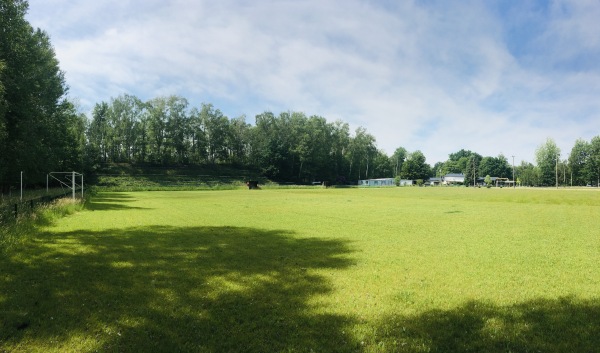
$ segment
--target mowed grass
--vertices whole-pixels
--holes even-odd
[[[0,351],[53,352],[151,352],[596,352],[600,346],[600,193],[596,190],[561,190],[444,188],[394,188],[386,189],[311,189],[101,193],[90,203],[89,210],[64,218],[45,228],[5,254],[0,261]]]

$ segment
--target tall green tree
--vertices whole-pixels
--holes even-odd
[[[350,130],[348,124],[338,120],[331,125],[331,132],[332,146],[331,157],[333,162],[331,166],[333,175],[335,176],[338,182],[342,183],[347,182],[347,178],[349,170],[349,162],[346,157],[350,142]]]
[[[400,175],[401,169],[402,171],[402,166],[407,157],[408,153],[406,149],[403,147],[398,147],[390,158],[390,164],[393,166],[394,170],[394,177]]]
[[[5,91],[3,81],[3,73],[6,67],[3,61],[0,61],[0,151],[6,151],[7,136],[6,125],[6,116],[5,118],[6,110],[6,102],[4,96]],[[5,158],[0,157],[0,188],[5,176]]]
[[[166,97],[158,97],[146,102],[146,115],[145,119],[148,132],[149,160],[152,163],[165,163],[168,161],[166,148],[167,140],[167,102]]]
[[[215,109],[211,104],[202,104],[200,115],[201,120],[204,130],[207,146],[208,161],[213,164],[227,161],[228,157],[228,149],[226,145],[227,139],[229,132],[229,120],[219,109]]]
[[[355,135],[351,138],[349,147],[350,171],[351,178],[360,179],[367,179],[371,177],[369,173],[369,166],[370,168],[374,156],[377,151],[375,143],[375,138],[370,134],[367,131],[364,127],[358,127],[355,131]]]
[[[590,142],[590,155],[591,153],[590,162],[591,160],[590,169],[590,174],[595,176],[595,185],[600,188],[600,135],[599,135],[592,138]],[[593,177],[591,182],[593,184]]]
[[[426,163],[426,159],[424,155],[421,151],[417,150],[409,154],[405,162],[402,167],[401,174],[402,179],[415,180],[426,180],[430,177],[431,173],[431,167]]]
[[[139,154],[139,149],[136,145],[138,129],[145,105],[135,96],[125,94],[111,100],[110,107],[108,111],[108,117],[110,124],[113,128],[112,132],[113,146],[113,161],[118,162],[136,162],[135,157]]]
[[[168,162],[177,164],[188,163],[189,140],[191,135],[189,117],[187,112],[188,102],[185,98],[178,96],[170,96],[166,98],[167,102],[166,107],[167,111],[166,132],[167,137],[166,142]]]
[[[92,119],[87,134],[88,139],[91,150],[95,151],[97,153],[99,161],[106,163],[108,160],[108,136],[112,133],[108,130],[111,128],[108,122],[108,113],[109,107],[106,102],[102,102],[96,104],[92,112]]]
[[[235,165],[242,166],[248,163],[248,156],[250,148],[250,137],[249,133],[250,129],[250,124],[246,123],[245,117],[243,115],[230,120],[229,131],[227,138],[227,144],[229,152],[229,162]]]
[[[540,182],[542,186],[553,186],[557,184],[557,165],[560,159],[560,150],[552,138],[548,138],[545,143],[539,146],[536,150],[535,154],[537,166],[539,168],[540,178]]]
[[[489,175],[494,177],[507,178],[512,178],[512,169],[508,163],[507,158],[501,154],[497,157],[483,157],[480,164],[479,169],[480,175]]]
[[[570,177],[572,185],[584,186],[590,183],[594,177],[594,163],[592,157],[592,151],[590,143],[582,139],[577,139],[568,157],[568,161],[571,173]]]
[[[381,150],[377,150],[374,156],[373,161],[373,173],[372,178],[386,178],[395,177],[394,173],[395,173],[391,158],[387,156],[385,152]]]
[[[47,172],[60,167],[62,162],[69,160],[69,156],[60,154],[68,152],[68,145],[75,143],[68,139],[71,135],[65,132],[69,127],[71,110],[65,97],[67,88],[48,35],[40,29],[35,29],[24,19],[28,8],[27,2],[22,0],[0,0],[0,61],[3,67],[1,77],[3,92],[0,101],[0,143],[3,143],[0,164],[2,170],[0,184],[6,184],[17,178],[18,172],[23,171],[29,181],[43,181]]]
[[[519,177],[520,182],[521,186],[536,186],[540,185],[540,180],[539,182],[540,177],[539,168],[531,163],[524,161],[522,161],[520,165],[515,167],[516,173]]]
[[[254,147],[252,153],[252,160],[262,173],[268,177],[278,180],[286,177],[291,177],[290,173],[290,149],[289,140],[285,134],[281,133],[286,131],[284,126],[283,119],[279,119],[271,112],[265,112],[256,116],[255,121],[255,127],[253,130],[252,139]]]

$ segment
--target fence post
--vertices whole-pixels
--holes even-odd
[[[76,184],[75,179],[75,173],[73,170],[72,175],[72,199],[75,200],[75,192],[76,194],[75,188]]]
[[[14,210],[15,218],[18,218],[18,205],[16,202],[14,205]]]

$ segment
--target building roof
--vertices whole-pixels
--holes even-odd
[[[448,174],[447,174],[443,177],[464,177],[464,174],[460,173],[450,173]]]

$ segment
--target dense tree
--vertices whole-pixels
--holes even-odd
[[[469,150],[467,150],[461,149],[460,151],[453,153],[449,154],[449,160],[452,161],[458,161],[464,158],[468,158],[469,157],[474,153]]]
[[[449,154],[449,159],[436,168],[436,175],[438,174],[441,176],[451,173],[463,173],[467,179],[465,183],[472,183],[473,173],[472,169],[474,163],[477,172],[477,167],[483,156],[469,150],[460,149],[460,151]],[[479,175],[476,171],[475,178]]]
[[[560,150],[553,139],[548,138],[545,143],[541,145],[537,148],[535,153],[537,166],[539,168],[540,184],[543,186],[550,186],[557,185],[557,165],[560,158]]]
[[[394,167],[392,164],[392,160],[386,155],[384,151],[378,150],[375,155],[373,159],[373,175],[375,178],[390,177],[396,177]]]
[[[516,175],[518,175],[521,186],[535,186],[539,185],[539,169],[531,163],[524,161],[522,161],[520,165],[516,167]]]
[[[571,173],[570,177],[571,185],[582,185],[584,186],[590,183],[594,176],[591,144],[582,139],[577,139],[569,155],[568,161]]]
[[[345,158],[350,144],[350,130],[348,124],[338,120],[331,125],[331,147],[332,173],[335,178],[342,182],[346,181],[347,176],[346,174],[349,169],[349,161]]]
[[[48,35],[40,29],[35,29],[24,19],[29,5],[24,0],[0,0],[0,80],[2,88],[0,95],[0,146],[2,150],[0,157],[0,184],[7,185],[23,171],[29,181],[38,181],[45,180],[45,175],[48,171],[60,168],[76,168],[69,164],[79,159],[80,148],[72,148],[79,143],[73,140],[73,133],[79,130],[71,125],[80,123],[72,105],[65,98],[67,88]]]
[[[92,119],[87,133],[90,149],[96,153],[99,160],[102,162],[106,163],[109,157],[108,152],[108,136],[110,128],[108,124],[108,113],[109,107],[106,102],[96,103],[92,113]]]
[[[480,175],[489,175],[494,177],[507,178],[512,178],[512,169],[508,163],[507,158],[501,154],[497,157],[483,157],[480,164],[479,170]]]
[[[350,169],[349,173],[351,178],[360,179],[367,179],[371,177],[373,173],[371,167],[371,173],[369,173],[369,168],[374,156],[377,151],[375,144],[375,138],[362,127],[360,127],[355,130],[355,135],[350,140],[349,149]]]
[[[113,160],[119,162],[133,162],[139,159],[140,148],[136,144],[137,140],[136,135],[140,121],[141,113],[144,108],[144,106],[138,98],[130,95],[122,95],[112,100],[108,114],[108,124],[111,128],[111,152]]]
[[[394,176],[399,176],[402,169],[402,166],[407,157],[408,153],[406,149],[402,147],[398,147],[390,158],[390,164],[393,166],[394,170]]]
[[[600,135],[592,138],[590,144],[590,155],[591,153],[590,161],[590,174],[595,176],[595,185],[600,188]],[[593,176],[591,182],[593,184]]]
[[[251,147],[249,143],[249,135],[250,125],[245,120],[245,116],[241,116],[230,120],[229,129],[227,138],[228,154],[230,163],[241,166],[246,164],[248,161],[247,156]]]
[[[431,167],[426,163],[426,159],[422,152],[417,150],[409,154],[407,158],[402,167],[401,174],[401,178],[411,180],[426,180],[430,177],[431,173]]]
[[[477,157],[479,155],[473,154],[468,157],[466,165],[463,173],[465,177],[464,182],[465,185],[475,185],[477,181],[479,165],[482,159]]]
[[[445,176],[444,169],[444,163],[446,162],[436,162],[434,166],[432,168],[432,175],[436,176],[437,177],[442,177],[444,174]]]

